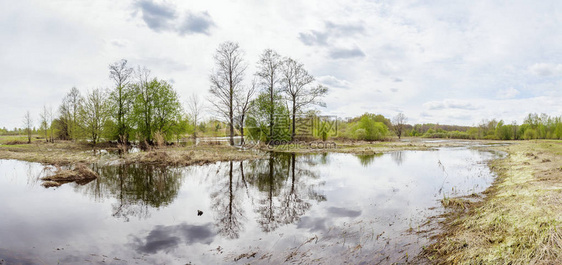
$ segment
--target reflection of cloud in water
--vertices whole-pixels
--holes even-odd
[[[0,248],[0,264],[15,264],[28,265],[39,264],[40,260],[29,257],[36,256],[31,253],[26,252],[24,253],[20,253],[16,251]]]
[[[172,249],[183,243],[190,245],[197,243],[206,244],[211,244],[216,234],[212,229],[212,224],[210,223],[203,225],[191,225],[184,223],[178,225],[166,226],[158,225],[153,228],[146,237],[145,239],[132,235],[133,241],[131,244],[137,252],[148,253],[153,254],[162,251],[167,252]]]
[[[352,210],[344,208],[336,207],[331,207],[327,209],[327,210],[331,217],[350,217],[352,218],[360,216],[362,212],[360,210],[356,211],[357,210]]]
[[[321,218],[305,216],[300,218],[299,222],[297,224],[297,229],[308,229],[312,232],[321,231],[327,231],[327,227],[326,223],[329,218],[347,217],[354,218],[360,216],[363,212],[359,210],[352,210],[344,208],[338,207],[327,207],[328,218]]]
[[[325,231],[327,230],[326,225],[326,219],[324,218],[314,218],[306,216],[301,218],[300,219],[297,225],[297,229],[305,228],[312,232],[321,231]]]

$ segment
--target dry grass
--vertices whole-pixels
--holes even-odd
[[[221,161],[238,161],[263,157],[264,153],[259,151],[251,150],[247,150],[243,151],[233,147],[221,145],[215,146],[181,147],[169,147],[143,152],[128,154],[124,157],[124,163],[141,163],[165,166],[176,166],[199,165]]]
[[[94,156],[91,151],[93,149],[88,144],[78,143],[67,141],[58,141],[54,143],[49,143],[37,141],[30,144],[12,145],[0,145],[0,159],[12,159],[56,165],[64,165],[82,163],[95,163],[99,158],[99,156]],[[99,144],[98,148],[104,148],[105,146]]]
[[[46,181],[42,185],[46,187],[60,186],[62,184],[70,182],[86,183],[94,179],[98,178],[98,174],[93,171],[84,164],[78,164],[72,170],[68,169],[62,169],[58,166],[54,175],[41,178],[41,180]]]
[[[494,161],[490,166],[499,175],[494,184],[485,192],[487,196],[483,201],[467,204],[461,200],[451,199],[442,203],[455,209],[447,215],[444,225],[445,232],[439,235],[436,243],[426,248],[423,254],[432,263],[443,264],[562,264],[562,171],[559,163],[551,161],[562,161],[562,141],[526,141],[510,146],[496,148],[510,153],[506,159]]]
[[[348,140],[335,142],[336,148],[320,149],[308,148],[304,145],[300,148],[296,148],[293,146],[276,146],[272,151],[279,152],[313,153],[322,152],[349,153],[358,154],[372,154],[404,150],[430,150],[445,147],[457,147],[466,146],[467,144],[490,145],[501,143],[505,143],[507,141],[474,140],[459,140],[437,139],[413,138],[402,138],[404,141],[393,140],[395,141],[375,141],[371,142],[363,141],[356,141]]]
[[[243,151],[236,148],[225,145],[205,144],[198,146],[183,147],[175,146],[166,146],[164,145],[157,149],[152,148],[148,151],[126,154],[120,157],[117,151],[121,146],[106,144],[99,144],[96,149],[105,149],[111,151],[115,151],[114,154],[93,155],[92,148],[88,144],[65,141],[58,141],[54,143],[36,142],[31,144],[15,145],[4,145],[0,146],[0,159],[13,159],[55,165],[70,165],[83,163],[87,164],[108,162],[115,163],[145,163],[161,165],[183,165],[202,164],[219,161],[238,160],[252,159],[262,157],[264,152],[257,150],[247,150]]]

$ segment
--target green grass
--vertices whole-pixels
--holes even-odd
[[[19,135],[0,135],[0,144],[3,145],[15,142],[18,142],[27,143],[27,136]],[[33,142],[35,137],[33,135],[32,138],[32,142]]]

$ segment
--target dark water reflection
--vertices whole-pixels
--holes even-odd
[[[117,165],[92,168],[102,177],[86,185],[66,184],[56,189],[43,189],[36,179],[46,173],[40,164],[0,159],[0,259],[23,264],[62,263],[124,264],[137,263],[182,264],[237,263],[279,263],[296,261],[331,264],[347,261],[372,263],[382,261],[406,261],[405,257],[415,255],[428,240],[427,235],[414,233],[428,218],[441,212],[439,200],[445,196],[462,195],[483,191],[494,179],[485,162],[495,156],[490,153],[461,148],[452,148],[436,151],[405,151],[374,155],[323,154],[315,155],[277,154],[256,161],[228,162],[182,168],[165,168],[146,165]]]

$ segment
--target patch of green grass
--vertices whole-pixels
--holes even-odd
[[[17,142],[27,143],[27,136],[15,135],[3,135],[1,136],[0,137],[0,145],[3,145],[12,143]],[[33,139],[32,140],[33,142]]]

